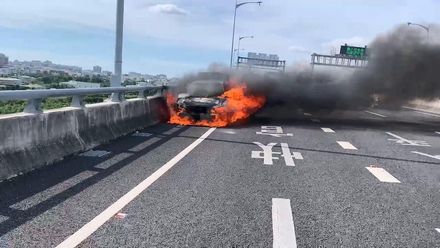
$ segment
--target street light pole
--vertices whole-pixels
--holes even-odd
[[[241,36],[243,37],[239,37],[238,45],[238,49],[236,50],[238,50],[237,55],[239,58],[240,54],[240,48],[241,40],[244,39],[252,39],[255,37],[253,36]]]
[[[238,4],[238,0],[236,0],[235,3],[234,15],[233,24],[232,38],[232,42],[230,58],[230,67],[232,70],[233,60],[234,47],[235,37],[236,21],[237,9],[240,7],[247,4],[257,4],[261,5],[262,3],[262,1],[245,2],[239,3]]]
[[[430,39],[430,31],[429,27],[425,26],[421,24],[414,23],[408,22],[408,26],[412,26],[411,25],[420,27],[427,31],[427,38],[429,42]]]

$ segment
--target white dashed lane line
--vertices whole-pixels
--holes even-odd
[[[320,128],[326,133],[335,133],[335,131],[330,128]]]
[[[358,150],[357,148],[350,143],[345,141],[337,141],[337,142],[343,149],[350,150]]]
[[[389,183],[400,183],[400,181],[384,169],[383,168],[371,167],[366,167],[366,169],[376,177],[379,181]]]
[[[199,138],[156,171],[135,187],[123,196],[97,216],[56,247],[59,248],[73,248],[77,246],[91,235],[110,219],[117,214],[128,204],[131,202],[168,171],[172,168],[210,135],[217,129],[215,128],[211,128]]]
[[[440,160],[440,155],[432,155],[420,152],[414,151],[412,151],[412,153],[428,157],[435,159]]]
[[[316,123],[320,123],[321,121],[317,119],[311,119],[312,122]]]
[[[372,115],[378,116],[384,118],[388,117],[387,116],[373,112],[369,111],[363,111]]]
[[[297,248],[295,231],[292,212],[290,201],[289,199],[283,199],[274,198],[272,201],[272,210],[273,232],[273,248]]]

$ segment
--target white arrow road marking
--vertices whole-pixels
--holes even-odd
[[[371,167],[367,167],[365,168],[371,172],[378,180],[382,182],[393,183],[399,183],[401,182],[384,169],[383,168]]]
[[[292,212],[290,201],[290,199],[283,199],[274,198],[272,201],[272,210],[273,232],[273,248],[297,248],[295,231]]]
[[[420,152],[414,151],[412,151],[412,153],[428,157],[435,159],[440,160],[440,155],[432,155]]]
[[[430,147],[430,146],[426,141],[418,140],[409,140],[399,136],[390,132],[386,132],[386,134],[387,134],[397,139],[389,139],[387,140],[394,141],[399,144],[409,146],[417,146]]]
[[[134,200],[138,196],[174,166],[216,130],[216,128],[211,128],[199,138],[186,148],[143,181],[123,196],[101,213],[57,246],[57,248],[72,248],[77,246],[95,232],[100,227],[124,208],[128,204]]]
[[[335,131],[330,128],[320,128],[326,133],[335,133]]]
[[[350,150],[358,150],[357,148],[350,143],[345,141],[337,141],[337,142],[343,149]]]

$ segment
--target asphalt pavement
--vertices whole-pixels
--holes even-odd
[[[277,114],[270,110],[262,111],[246,123],[226,128],[187,127],[162,124],[144,129],[94,149],[99,157],[88,157],[93,153],[73,155],[55,164],[0,183],[0,247],[275,247],[440,247],[440,116],[409,109],[395,110],[370,109],[355,111],[316,112],[285,110]]]

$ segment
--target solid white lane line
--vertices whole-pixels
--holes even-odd
[[[425,110],[414,108],[408,107],[404,106],[406,107],[401,107],[405,109],[411,110],[417,113],[426,115],[436,117],[440,117],[440,115],[438,114],[432,113]]]
[[[367,167],[365,168],[371,172],[378,180],[382,182],[393,183],[399,183],[401,182],[384,169],[383,168],[371,167]]]
[[[272,201],[272,210],[273,232],[273,248],[297,248],[295,230],[294,226],[292,211],[290,203],[290,199],[283,199],[274,198]]]
[[[123,196],[101,213],[92,220],[77,231],[56,247],[59,248],[72,248],[78,245],[96,231],[100,227],[110,219],[118,213],[128,204],[132,201],[163,175],[175,165],[208,137],[212,133],[217,129],[215,128],[211,128],[199,138],[186,148],[143,181]]]
[[[335,133],[335,131],[330,128],[320,128],[326,133]]]
[[[440,233],[440,228],[435,228],[436,231]]]
[[[357,148],[350,143],[345,141],[337,141],[337,142],[343,149],[350,150],[358,150]]]
[[[384,115],[369,111],[364,111],[364,112],[377,116],[385,118],[388,116],[384,116]]]

